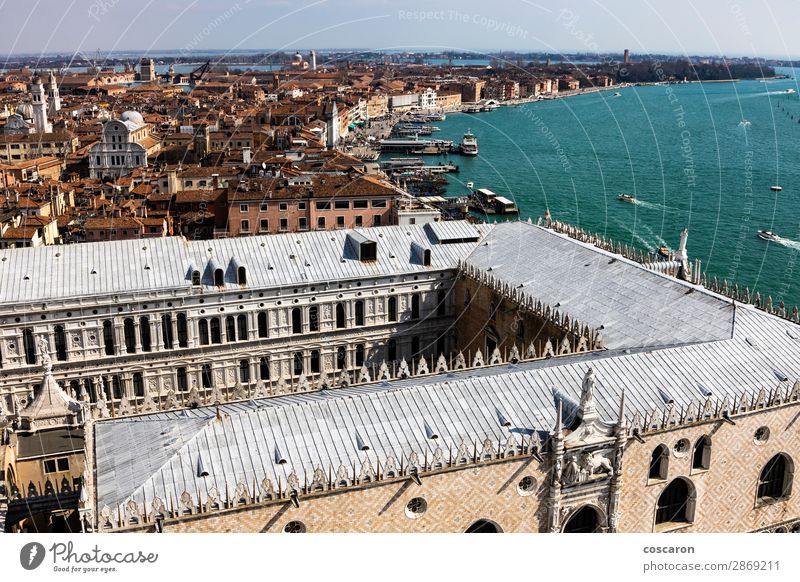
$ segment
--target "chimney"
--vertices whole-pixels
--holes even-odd
[[[219,189],[219,174],[212,174],[212,186],[215,191],[218,187]]]
[[[178,190],[177,169],[168,169],[167,171],[168,185],[167,190],[169,194],[176,194]]]
[[[242,151],[243,161],[244,164],[249,166],[251,162],[251,148],[249,147],[243,147]]]

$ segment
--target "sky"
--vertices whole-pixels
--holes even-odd
[[[0,54],[82,53],[90,56],[98,49],[156,53],[163,50],[248,49],[298,50],[302,49],[355,48],[419,51],[424,50],[505,50],[559,53],[582,52],[618,52],[627,47],[635,54],[659,53],[800,58],[800,37],[795,30],[800,18],[799,0],[433,0],[25,0],[0,0],[4,33],[0,37]]]

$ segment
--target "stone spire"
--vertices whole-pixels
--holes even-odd
[[[55,381],[52,374],[52,363],[49,353],[48,342],[44,337],[40,337],[38,343],[44,374],[42,383],[38,393],[34,397],[20,413],[20,424],[21,430],[34,432],[38,430],[78,425],[78,413],[80,409],[80,404],[68,396]]]
[[[581,444],[588,444],[608,440],[614,433],[614,425],[603,420],[597,410],[595,403],[595,375],[593,369],[589,368],[586,372],[582,384],[581,398],[578,408],[576,422],[572,427],[572,431],[565,439],[567,446],[573,446]]]
[[[690,280],[691,270],[688,261],[688,255],[686,247],[688,236],[688,229],[685,228],[681,233],[680,238],[679,248],[675,256],[675,259],[679,264],[678,278],[688,281]]]

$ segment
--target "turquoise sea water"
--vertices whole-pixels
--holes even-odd
[[[541,216],[548,207],[553,217],[647,250],[663,245],[676,249],[681,229],[689,227],[689,256],[700,259],[707,272],[784,300],[789,304],[800,303],[800,101],[797,94],[787,94],[786,89],[800,90],[793,79],[621,88],[619,98],[609,91],[498,109],[482,114],[450,114],[446,121],[434,123],[442,129],[433,137],[458,141],[469,127],[477,135],[480,152],[476,158],[452,156],[461,173],[449,175],[448,194],[464,194],[469,181],[516,200],[524,218]],[[768,243],[755,237],[760,229],[772,230],[787,240],[782,244]],[[616,200],[620,192],[636,196],[638,204],[629,204]],[[774,184],[784,189],[776,194],[769,189]],[[794,77],[792,69],[782,71]]]

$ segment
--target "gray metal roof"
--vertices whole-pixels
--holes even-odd
[[[217,266],[225,271],[225,288],[239,290],[235,270],[237,264],[247,265],[248,288],[265,288],[307,284],[334,280],[386,276],[455,267],[475,246],[475,242],[437,245],[422,225],[377,227],[365,229],[310,232],[222,239],[207,241],[188,241],[181,237],[174,237],[0,250],[0,305],[80,297],[190,288],[192,269],[201,271],[203,287],[214,290],[213,271]],[[377,242],[377,260],[364,264],[346,250],[348,233],[358,233]],[[412,258],[412,241],[432,249],[431,265],[427,268]],[[464,225],[477,237],[492,229],[487,225]]]
[[[678,407],[704,402],[710,391],[713,399],[756,393],[762,387],[787,386],[800,376],[800,337],[796,325],[748,307],[737,307],[736,333],[732,339],[629,353],[619,350],[475,370],[272,398],[220,406],[221,421],[213,408],[168,412],[96,423],[97,507],[114,507],[130,498],[140,502],[156,497],[177,500],[183,491],[205,495],[212,488],[233,491],[239,482],[258,483],[265,477],[284,483],[293,470],[301,479],[318,467],[335,473],[339,465],[360,467],[367,457],[376,465],[392,455],[398,462],[414,451],[421,457],[439,447],[456,450],[463,440],[470,448],[488,436],[496,443],[534,431],[542,436],[555,425],[556,397],[578,403],[583,376],[589,367],[594,368],[597,382],[595,396],[600,414],[608,423],[615,420],[621,394],[625,390],[627,418],[665,410],[669,399]],[[196,475],[199,457],[208,477]],[[276,463],[276,449],[287,463]],[[500,416],[511,422],[510,428],[503,427]],[[431,431],[439,435],[436,442],[427,437]],[[568,405],[564,415],[573,414]]]
[[[538,226],[522,222],[498,224],[478,245],[468,258],[467,262],[516,288],[526,295],[552,306],[594,329],[600,328],[607,347],[627,347],[660,346],[725,339],[731,336],[733,311],[730,300],[704,292],[698,287],[647,269],[635,262]]]

